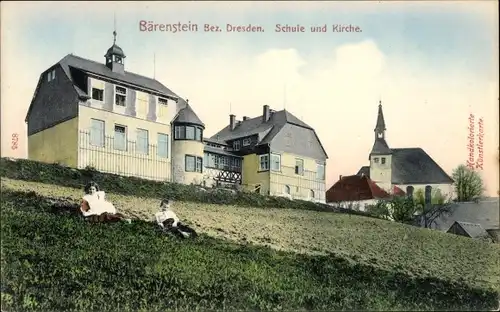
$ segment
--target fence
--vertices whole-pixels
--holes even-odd
[[[90,132],[84,131],[80,131],[79,138],[78,163],[79,168],[92,167],[99,171],[114,174],[125,176],[132,176],[146,179],[164,181],[171,181],[171,168],[169,142],[167,142],[166,149],[159,149],[157,145],[145,144],[145,150],[139,149],[135,141],[121,140],[108,136],[94,137],[93,139]],[[164,153],[168,153],[159,156],[159,150]]]

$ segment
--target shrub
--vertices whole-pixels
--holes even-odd
[[[83,189],[84,184],[92,180],[98,183],[102,189],[108,192],[143,197],[160,198],[169,197],[174,200],[250,207],[299,209],[328,212],[340,212],[359,215],[372,216],[367,213],[332,206],[324,204],[301,200],[291,200],[282,197],[266,196],[249,192],[230,192],[226,190],[215,189],[201,190],[199,186],[147,180],[134,177],[127,177],[99,172],[95,168],[75,169],[55,164],[49,164],[22,159],[15,160],[1,158],[0,176],[20,180],[47,183]]]

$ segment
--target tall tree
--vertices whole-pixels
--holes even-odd
[[[453,171],[452,178],[454,179],[454,183],[455,191],[457,196],[456,200],[459,202],[473,201],[478,199],[483,196],[484,190],[485,190],[484,185],[482,178],[478,172],[474,170],[469,168],[465,165],[460,165],[455,169]]]

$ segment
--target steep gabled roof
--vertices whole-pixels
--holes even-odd
[[[262,116],[257,117],[238,122],[234,130],[231,131],[229,125],[228,125],[212,136],[211,139],[219,138],[219,140],[230,141],[234,139],[245,137],[257,134],[261,134],[269,131],[266,136],[261,138],[261,145],[271,141],[274,136],[278,133],[285,124],[290,123],[305,128],[313,130],[310,126],[305,123],[286,110],[271,112],[270,119],[266,122],[263,121]]]
[[[237,122],[235,129],[234,128],[231,132],[229,124],[209,138],[212,140],[227,141],[254,135],[258,135],[259,139],[258,145],[262,145],[269,144],[282,129],[285,125],[290,124],[307,129],[312,131],[317,139],[326,157],[327,153],[313,128],[299,119],[291,113],[285,110],[280,111],[271,111],[270,118],[267,122],[264,122],[262,116],[260,116]]]
[[[392,149],[392,184],[449,184],[454,182],[452,178],[421,148],[398,148],[396,149]]]
[[[358,201],[363,200],[391,198],[391,195],[382,189],[366,176],[351,175],[343,177],[332,186],[326,193],[326,201],[329,202]]]
[[[85,72],[105,77],[114,80],[126,83],[158,93],[171,98],[177,99],[178,97],[175,93],[158,81],[154,79],[126,71],[122,74],[114,72],[104,64],[73,55],[69,54],[58,62],[65,72],[68,77],[73,81],[72,76],[70,72],[70,68],[75,68]]]
[[[80,98],[90,98],[90,95],[86,91],[81,89],[74,81],[73,73],[75,70],[84,72],[88,74],[92,74],[120,82],[132,85],[140,89],[158,94],[177,101],[180,97],[162,84],[157,80],[126,71],[122,74],[114,72],[104,64],[83,58],[72,54],[68,54],[58,62],[48,69],[60,66],[67,77],[71,81],[76,92]],[[36,96],[42,80],[44,78],[41,74],[27,113],[25,121],[27,121],[29,115],[32,109],[33,102]]]

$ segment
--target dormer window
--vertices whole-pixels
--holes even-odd
[[[55,70],[53,70],[47,73],[47,81],[49,82],[55,79]]]
[[[243,142],[243,146],[249,146],[251,142],[252,141],[248,138],[244,138],[242,144]]]
[[[119,106],[126,106],[126,88],[121,87],[119,86],[115,86],[115,104]]]
[[[240,149],[240,142],[241,141],[237,140],[233,142],[233,148],[236,152],[237,151]]]

